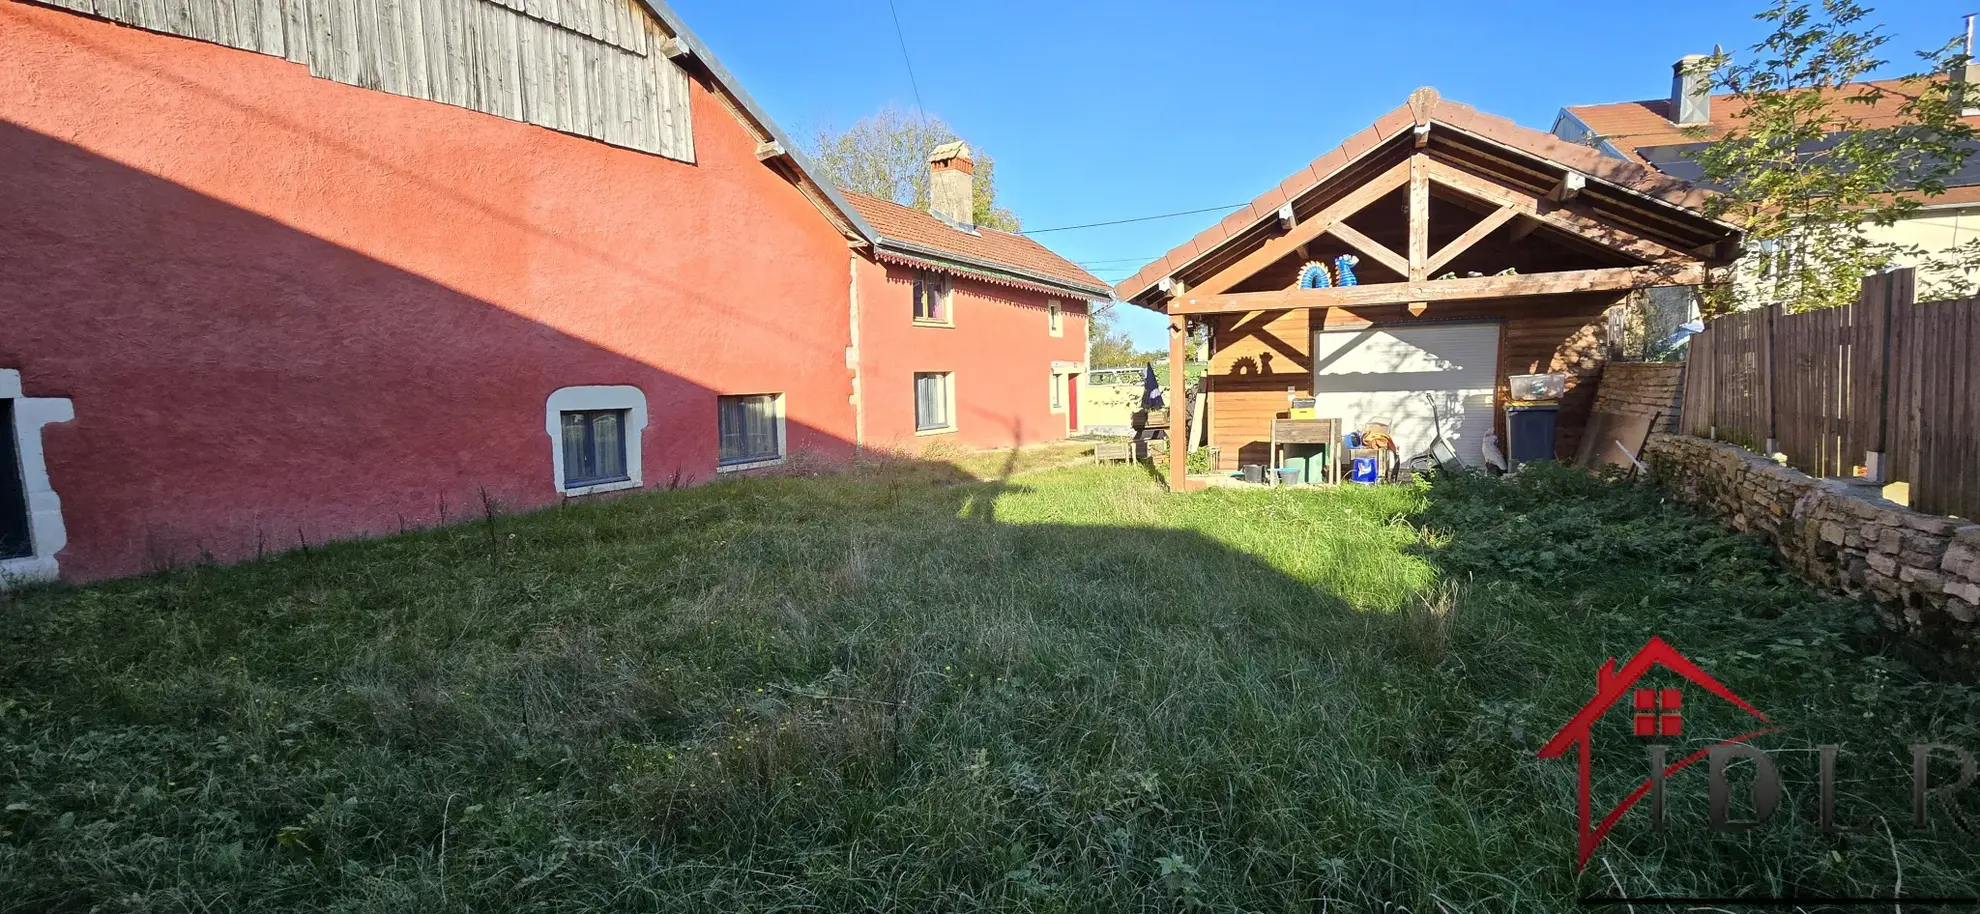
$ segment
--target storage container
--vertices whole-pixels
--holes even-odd
[[[1509,378],[1509,399],[1516,401],[1534,401],[1557,400],[1564,394],[1566,375],[1562,373],[1514,375]]]
[[[1379,482],[1380,473],[1378,456],[1353,457],[1352,469],[1349,477],[1350,481],[1363,484],[1372,485]]]
[[[1303,480],[1303,470],[1298,467],[1282,467],[1277,470],[1278,481],[1282,485],[1300,485]]]
[[[1261,484],[1265,482],[1264,469],[1262,465],[1254,464],[1249,464],[1242,467],[1245,482],[1255,484]]]

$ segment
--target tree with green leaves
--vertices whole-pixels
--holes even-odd
[[[1716,313],[1778,303],[1795,312],[1855,301],[1861,278],[1905,257],[1917,262],[1925,253],[1878,238],[1875,230],[1914,215],[1923,201],[1942,193],[1972,147],[1973,131],[1960,121],[1959,89],[1949,74],[1965,61],[1957,42],[1917,54],[1923,67],[1890,87],[1864,81],[1888,62],[1879,56],[1889,39],[1868,9],[1848,0],[1779,0],[1755,17],[1772,29],[1742,60],[1722,51],[1697,62],[1695,72],[1708,75],[1713,88],[1733,95],[1735,126],[1697,154],[1706,182],[1723,190],[1708,205],[1708,214],[1744,225],[1748,236],[1740,281],[1708,294],[1708,308]],[[1895,111],[1895,118],[1865,119],[1873,104]]]
[[[1088,321],[1089,340],[1088,363],[1092,368],[1113,368],[1133,366],[1154,358],[1151,354],[1137,350],[1129,334],[1121,328],[1112,303],[1100,303],[1095,305]]]
[[[925,211],[931,201],[929,155],[938,146],[961,139],[941,118],[917,116],[890,106],[840,132],[827,127],[816,130],[806,150],[831,181],[843,188]],[[1021,222],[1012,212],[996,205],[994,162],[988,153],[971,143],[974,156],[974,224],[1006,231],[1019,231]]]

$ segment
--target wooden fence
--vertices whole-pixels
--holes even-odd
[[[1846,307],[1791,314],[1776,308],[1744,312],[1715,320],[1689,344],[1682,426],[1685,433],[1729,441],[1759,452],[1771,444],[1793,467],[1818,476],[1849,476],[1879,455],[1885,479],[1910,484],[1910,506],[1922,512],[1980,518],[1980,339],[1980,299],[1917,303],[1912,272],[1901,270],[1865,279],[1859,301]]]

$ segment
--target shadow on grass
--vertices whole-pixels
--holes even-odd
[[[1512,485],[1167,495],[1135,468],[1085,466],[1021,475],[1007,455],[987,473],[940,461],[867,460],[842,473],[740,480],[96,587],[25,592],[6,607],[0,678],[0,909],[79,910],[140,898],[151,908],[350,910],[1382,910],[1562,910],[1582,893],[1752,890],[1888,888],[1901,861],[1909,890],[1956,891],[1971,855],[1946,835],[1824,839],[1806,825],[1805,752],[1782,763],[1796,817],[1742,836],[1705,836],[1696,784],[1673,784],[1670,836],[1628,822],[1607,851],[1612,870],[1573,873],[1573,765],[1534,759],[1536,746],[1591,693],[1598,664],[1661,632],[1746,696],[1811,735],[1842,740],[1872,774],[1890,737],[1968,726],[1966,692],[1913,681],[1845,643],[1849,606],[1808,595],[1748,542],[1660,504],[1655,491],[1535,475]],[[1855,822],[1903,784],[1866,777],[1845,796]],[[1628,744],[1600,756],[1621,778],[1641,767]],[[1720,721],[1702,706],[1686,726],[1710,734]]]

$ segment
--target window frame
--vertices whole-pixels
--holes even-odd
[[[564,485],[568,488],[591,488],[624,482],[630,479],[629,468],[624,467],[627,461],[625,434],[629,409],[597,409],[593,410],[568,410],[560,413],[560,429],[565,437],[564,442],[567,446],[571,417],[578,417],[584,432],[584,447],[592,464],[601,464],[600,445],[598,430],[600,420],[609,417],[617,424],[617,460],[625,471],[620,473],[572,479],[568,453],[566,457]]]
[[[1055,299],[1048,299],[1047,306],[1048,334],[1055,338],[1063,337],[1063,303]]]
[[[717,473],[730,473],[782,465],[787,459],[785,396],[783,392],[766,392],[761,393],[717,395]],[[722,405],[724,400],[769,398],[771,402],[775,453],[768,457],[750,457],[725,459],[720,456],[722,435]]]
[[[915,272],[911,285],[911,321],[918,326],[951,328],[955,326],[953,278],[933,271],[921,270]],[[932,285],[936,287],[940,314],[935,317],[924,317],[919,314],[925,288]]]
[[[1065,380],[1067,373],[1055,368],[1050,373],[1050,389],[1048,401],[1050,414],[1063,414],[1066,410],[1066,399]]]
[[[552,479],[557,493],[566,497],[575,497],[644,487],[642,438],[648,419],[646,398],[638,387],[620,386],[580,386],[560,388],[547,397],[545,425],[552,451]],[[616,411],[624,413],[621,432],[625,458],[626,477],[594,482],[579,481],[575,486],[567,479],[563,443],[563,416],[567,413],[594,413]]]
[[[59,580],[60,570],[56,556],[67,546],[67,534],[60,501],[49,475],[42,439],[43,426],[73,421],[75,415],[71,398],[26,397],[19,370],[0,369],[0,398],[11,401],[13,421],[0,432],[13,437],[16,466],[0,467],[0,472],[17,473],[22,487],[28,541],[28,554],[0,561],[0,591],[17,583]]]
[[[954,370],[939,371],[917,371],[912,374],[911,387],[912,417],[916,436],[929,436],[955,433],[958,428],[955,405],[956,399],[956,380]],[[931,376],[943,378],[943,404],[946,422],[943,426],[923,427],[921,420],[919,386],[922,378]]]

